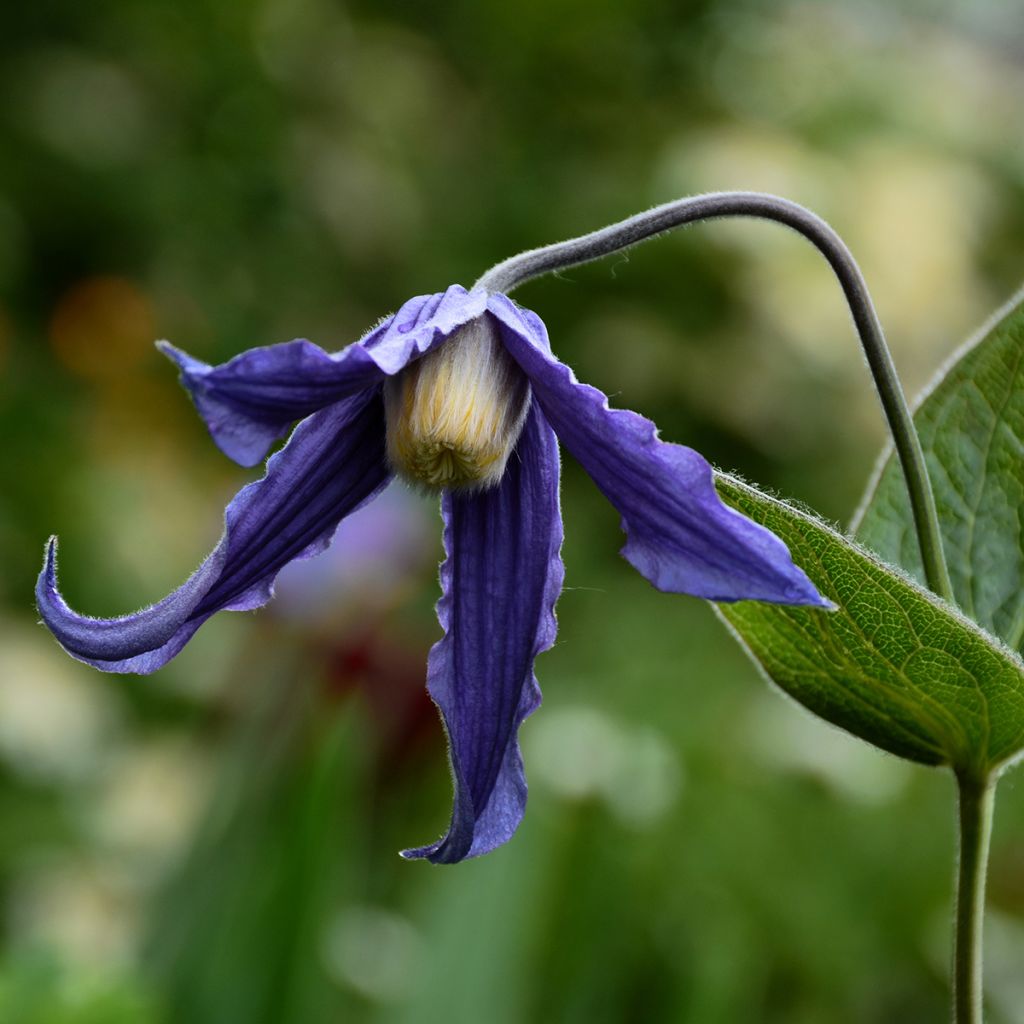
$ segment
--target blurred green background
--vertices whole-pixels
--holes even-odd
[[[618,519],[574,463],[564,469],[567,580],[557,646],[537,663],[546,705],[522,730],[531,806],[516,839],[489,857],[448,869],[401,862],[395,852],[440,834],[451,806],[441,730],[423,687],[441,541],[435,506],[399,488],[343,527],[331,553],[283,574],[276,603],[255,615],[220,615],[157,677],[107,677],[68,659],[36,621],[31,594],[46,535],[60,533],[63,588],[74,607],[117,615],[160,597],[188,574],[219,536],[224,501],[253,476],[220,456],[152,340],[163,336],[209,362],[299,335],[338,349],[412,295],[466,283],[512,252],[585,231],[680,194],[734,187],[780,192],[830,219],[860,259],[911,391],[1024,277],[1024,15],[1017,0],[758,2],[751,0],[521,0],[515,3],[298,0],[35,0],[0,13],[0,907],[0,1020],[17,1024],[328,1024],[386,1024],[663,1021],[910,1024],[944,1020],[954,825],[951,780],[859,746],[770,691],[703,603],[656,593],[620,559]],[[545,317],[557,352],[591,381],[720,465],[847,521],[883,440],[880,417],[835,281],[809,246],[774,225],[729,223],[698,226],[620,257],[524,287],[517,297]],[[1024,1023],[1024,791],[1011,774],[997,811],[990,898],[988,982],[993,1024]]]

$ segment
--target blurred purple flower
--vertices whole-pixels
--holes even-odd
[[[56,539],[51,540],[36,592],[42,618],[70,655],[106,671],[148,673],[167,663],[215,611],[255,609],[271,599],[274,577],[288,563],[324,551],[342,519],[379,494],[394,472],[441,492],[445,548],[438,616],[445,634],[428,656],[428,687],[447,728],[455,803],[447,835],[406,855],[453,863],[489,851],[510,838],[524,813],[526,785],[517,738],[519,725],[540,703],[532,662],[556,637],[554,607],[563,583],[557,435],[623,517],[626,559],[659,589],[719,601],[756,600],[828,606],[778,538],[719,501],[710,465],[692,449],[659,441],[654,424],[631,411],[611,410],[603,393],[579,382],[553,355],[541,319],[501,295],[453,286],[444,293],[414,298],[355,344],[333,355],[304,340],[250,350],[214,368],[164,344],[220,449],[243,465],[255,465],[296,420],[301,420],[283,449],[269,459],[264,478],[243,488],[226,508],[223,539],[191,578],[169,597],[137,613],[114,619],[91,619],[69,609],[56,588]]]
[[[432,536],[437,521],[420,498],[405,487],[393,481],[371,504],[365,505],[342,521],[331,542],[330,548],[319,558],[294,560],[283,568],[274,583],[275,609],[280,616],[294,620],[321,621],[337,615],[341,606],[348,608],[357,602],[361,610],[369,606],[378,610],[393,604],[397,596],[424,572],[433,558]]]

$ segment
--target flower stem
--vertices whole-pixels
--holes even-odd
[[[920,442],[877,315],[861,271],[845,243],[825,221],[798,204],[776,196],[751,192],[724,192],[694,196],[667,203],[591,233],[511,257],[491,268],[473,286],[506,294],[527,281],[547,273],[596,260],[683,225],[708,219],[740,216],[772,220],[792,228],[813,243],[832,267],[847,300],[883,409],[906,482],[926,580],[932,592],[952,601],[952,591],[943,549],[934,498]]]
[[[982,967],[983,921],[986,878],[995,789],[995,784],[990,780],[979,781],[972,776],[958,775],[959,857],[953,962],[953,1024],[982,1024],[982,1006],[983,998]]]

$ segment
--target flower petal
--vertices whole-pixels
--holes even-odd
[[[534,396],[557,435],[621,515],[627,541],[621,554],[659,590],[689,594],[716,601],[759,600],[779,603],[831,607],[792,559],[784,543],[774,534],[725,505],[716,493],[711,466],[694,449],[658,440],[655,424],[630,410],[611,410],[603,392],[578,382],[570,369],[552,356],[544,325],[535,314],[518,308],[504,295],[491,295],[488,308],[502,322],[504,343],[531,381]]]
[[[157,346],[180,367],[182,383],[190,393],[219,448],[237,463],[249,466],[259,463],[275,440],[284,434],[293,422],[367,388],[400,371],[406,364],[427,352],[458,327],[482,313],[486,295],[453,285],[445,293],[415,297],[357,342],[332,355],[305,339],[250,350],[217,367],[199,361],[164,341]]]
[[[534,405],[501,483],[495,488],[467,495],[444,494],[446,560],[440,569],[443,592],[436,611],[446,636],[433,647],[428,664],[429,691],[441,712],[447,732],[455,795],[449,832],[435,844],[403,852],[403,856],[447,864],[487,852],[510,838],[523,816],[527,789],[517,737],[518,726],[541,702],[533,668],[534,656],[553,645],[557,628],[553,610],[565,576],[560,555],[562,533],[558,491],[559,467],[556,437]]]
[[[207,618],[220,609],[250,610],[269,601],[275,576],[289,561],[313,556],[327,547],[340,520],[378,493],[389,479],[384,453],[383,405],[378,392],[369,392],[338,403],[301,422],[285,447],[268,461],[265,477],[241,489],[225,510],[225,531],[216,548],[187,582],[162,601],[138,612],[118,618],[96,619],[80,615],[68,607],[56,587],[56,538],[51,540],[36,589],[37,603],[42,619],[70,655],[105,671],[151,673],[175,656]]]

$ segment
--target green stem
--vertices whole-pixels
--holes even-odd
[[[713,218],[750,217],[771,220],[795,230],[811,242],[828,261],[844,293],[880,399],[906,483],[926,580],[931,591],[952,602],[952,589],[945,560],[935,502],[920,442],[864,277],[844,241],[826,222],[800,205],[779,197],[755,192],[723,192],[688,197],[658,206],[589,234],[513,256],[487,271],[474,285],[491,292],[509,293],[517,286],[539,276],[601,258],[683,225]]]
[[[986,878],[993,810],[995,785],[991,780],[980,781],[966,775],[958,775],[959,857],[953,962],[953,1024],[982,1024],[983,983],[982,968],[983,922]]]

